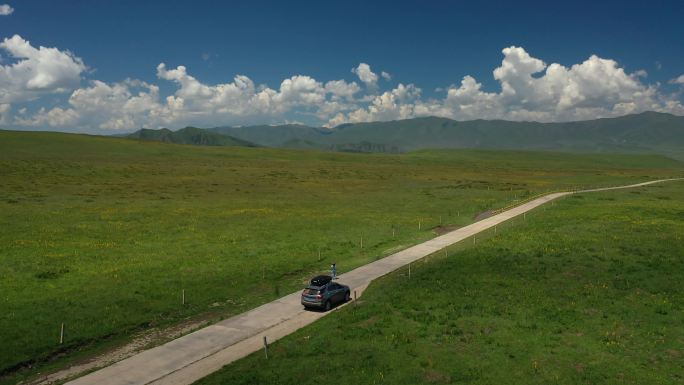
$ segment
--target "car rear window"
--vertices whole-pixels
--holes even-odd
[[[315,295],[319,294],[319,290],[315,289],[312,289],[308,288],[310,289],[305,289],[305,294],[311,295]]]

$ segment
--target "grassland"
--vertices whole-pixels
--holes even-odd
[[[466,225],[478,213],[549,189],[565,189],[580,185],[611,185],[682,175],[682,164],[657,156],[602,155],[477,151],[429,151],[398,155],[362,155],[251,148],[215,148],[182,146],[121,139],[50,133],[24,133],[0,131],[0,331],[0,381],[12,383],[37,371],[58,367],[101,348],[121,343],[138,330],[172,325],[192,317],[217,319],[241,312],[299,288],[306,278],[336,260],[340,273],[432,236],[435,225]],[[58,344],[60,324],[65,323],[65,343]],[[186,304],[181,306],[181,290],[185,290]]]
[[[527,215],[527,221],[515,220],[473,247],[469,242],[454,248],[447,259],[441,253],[413,266],[410,280],[402,269],[373,283],[356,306],[349,306],[271,345],[269,361],[259,352],[224,368],[198,384],[318,384],[331,381],[348,384],[412,384],[427,383],[510,384],[684,384],[684,234],[684,181],[637,189],[587,194],[567,198]]]

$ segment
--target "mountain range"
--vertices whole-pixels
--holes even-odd
[[[179,144],[186,144],[210,146],[243,146],[254,147],[256,145],[248,141],[220,133],[215,132],[211,130],[193,127],[186,127],[175,131],[166,128],[158,129],[141,129],[133,133],[125,136],[132,139],[155,141]]]
[[[500,120],[485,120],[457,121],[445,118],[427,117],[393,121],[344,124],[330,129],[291,124],[274,126],[262,125],[235,127],[219,127],[204,129],[189,127],[174,132],[167,129],[155,130],[143,129],[128,136],[140,139],[158,140],[185,144],[259,146],[356,152],[406,152],[420,149],[469,148],[498,149],[541,150],[580,152],[656,153],[684,160],[684,116],[653,112],[646,112],[621,117],[558,123],[522,122]]]

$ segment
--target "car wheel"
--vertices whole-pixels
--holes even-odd
[[[325,302],[325,310],[328,311],[331,309],[332,305],[330,301],[331,300],[329,300]]]
[[[345,294],[345,297],[344,302],[349,302],[350,300],[350,292],[347,291]]]

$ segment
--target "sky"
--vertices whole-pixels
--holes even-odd
[[[618,116],[650,110],[684,115],[684,1],[527,1],[506,2],[408,1],[161,1],[76,1],[0,0],[0,128],[100,133],[127,132],[142,128],[296,123],[332,127],[342,123],[401,119],[433,115],[459,120],[490,119],[566,121]]]

